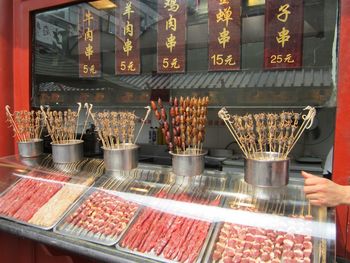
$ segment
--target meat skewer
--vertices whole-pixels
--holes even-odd
[[[44,121],[42,120],[42,116],[41,111],[15,111],[12,115],[9,105],[5,105],[5,109],[7,120],[12,128],[15,136],[19,142],[26,142],[37,139],[40,139],[42,131],[44,125]]]
[[[60,111],[51,111],[49,108],[45,111],[43,106],[41,106],[41,112],[49,134],[53,142],[59,144],[64,144],[71,140],[76,140],[77,136],[81,107],[81,103],[78,103],[78,108],[77,112],[73,111],[70,109],[64,112]],[[89,117],[88,113],[86,119]],[[92,107],[92,105],[89,106]],[[87,109],[88,112],[88,106]]]
[[[90,107],[88,115],[92,118],[94,123],[100,139],[104,148],[117,149],[125,148],[127,143],[132,144],[136,144],[139,137],[141,131],[151,111],[151,107],[156,106],[152,104],[150,108],[150,106],[145,107],[146,111],[145,117],[142,119],[142,123],[140,128],[135,139],[134,138],[135,128],[137,117],[134,112],[129,111],[109,112],[92,113]]]
[[[242,116],[230,115],[224,107],[219,111],[218,115],[224,122],[235,140],[238,144],[246,158],[260,159],[262,155],[256,153],[262,153],[267,151],[272,152],[278,152],[278,159],[286,159],[288,155],[299,139],[305,129],[309,129],[313,122],[316,112],[315,108],[308,106],[304,110],[309,111],[304,115],[292,112],[283,112],[279,114],[267,113],[261,113],[252,115],[248,114]],[[298,127],[300,115],[303,121]]]

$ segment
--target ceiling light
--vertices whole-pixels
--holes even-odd
[[[109,0],[98,0],[100,1],[95,1],[89,2],[90,5],[97,9],[105,9],[116,8],[117,6],[116,4]]]
[[[254,6],[263,5],[265,4],[265,0],[247,0],[247,6]]]

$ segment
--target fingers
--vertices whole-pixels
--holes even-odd
[[[325,201],[323,197],[318,193],[312,193],[310,194],[306,194],[306,198],[309,200],[310,204],[318,206],[323,206],[325,205]]]
[[[318,193],[309,193],[311,194],[306,194],[306,198],[310,200],[310,201],[313,200],[320,200],[322,197],[322,195]]]
[[[316,184],[312,185],[306,185],[304,186],[304,190],[305,194],[309,194],[319,192],[323,190],[323,186],[318,184],[314,185]]]
[[[312,177],[305,179],[304,185],[305,184],[307,186],[311,185],[315,185],[325,183],[325,179],[324,178],[316,177],[316,176],[314,177],[310,178]]]
[[[309,200],[311,205],[319,206],[323,206],[323,203],[319,200]]]
[[[313,178],[318,177],[310,173],[308,173],[304,171],[301,172],[301,173],[304,178],[306,179],[311,178]]]
[[[304,171],[301,172],[302,175],[305,179],[305,185],[314,185],[322,182],[322,178],[319,177],[312,174],[308,173]]]

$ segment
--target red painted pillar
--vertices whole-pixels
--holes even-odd
[[[349,184],[350,174],[350,93],[350,54],[349,50],[350,46],[350,0],[340,0],[340,14],[339,37],[339,48],[338,83],[337,108],[335,134],[334,159],[333,180],[337,183],[345,185]],[[348,230],[349,225],[348,221],[349,207],[345,206],[339,206],[337,209],[337,255],[348,258],[350,258],[350,234]]]
[[[0,128],[1,132],[0,141],[0,156],[4,156],[6,155],[13,154],[14,150],[13,134],[11,129],[8,128],[8,123],[6,123],[6,117],[4,107],[9,104],[13,111],[13,107],[13,37],[13,24],[12,9],[13,2],[10,0],[0,0]]]

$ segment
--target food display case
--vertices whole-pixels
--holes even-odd
[[[212,170],[205,170],[203,174],[189,178],[174,175],[170,167],[144,164],[139,164],[138,168],[128,171],[121,172],[116,171],[103,173],[103,161],[95,159],[85,159],[77,164],[68,164],[56,166],[49,155],[38,159],[24,159],[17,156],[4,157],[0,159],[0,171],[7,176],[2,177],[1,209],[0,229],[53,245],[103,261],[116,262],[321,262],[333,262],[335,258],[335,220],[333,210],[322,207],[314,207],[306,200],[303,191],[303,181],[291,177],[288,186],[278,188],[264,187],[257,187],[247,184],[240,173],[233,174]]]

